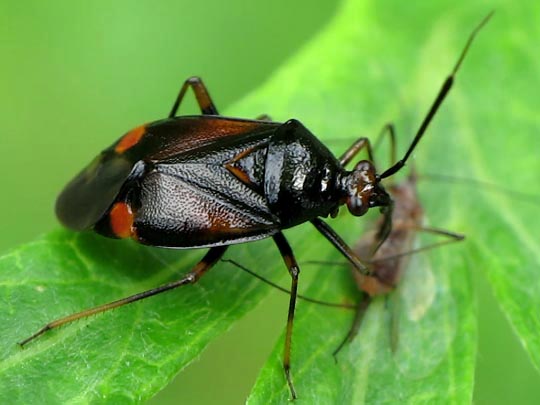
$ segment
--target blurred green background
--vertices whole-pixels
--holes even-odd
[[[54,198],[65,182],[100,150],[132,126],[166,116],[183,79],[195,74],[203,77],[221,111],[257,86],[329,21],[339,4],[334,1],[294,1],[252,2],[240,0],[134,2],[8,1],[0,2],[0,112],[2,131],[0,136],[2,195],[0,202],[0,251],[4,251],[58,226],[53,214]],[[246,397],[260,367],[285,323],[283,297],[274,294],[226,335],[213,343],[198,362],[190,366],[165,390],[154,399],[154,403],[239,403]],[[538,377],[499,311],[483,278],[475,274],[479,294],[480,336],[475,402],[483,404],[534,403],[540,396]],[[193,104],[184,112],[195,112]]]

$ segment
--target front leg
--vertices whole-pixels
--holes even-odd
[[[319,218],[316,218],[310,221],[322,235],[336,247],[336,248],[353,266],[357,272],[361,275],[370,275],[371,271],[356,254],[334,230],[325,222]]]

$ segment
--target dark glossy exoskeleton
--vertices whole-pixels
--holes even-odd
[[[184,285],[194,283],[222,257],[229,245],[272,237],[284,259],[292,280],[285,344],[284,369],[292,397],[296,397],[290,373],[290,349],[299,270],[291,248],[281,231],[309,220],[361,273],[368,274],[368,269],[347,245],[320,217],[336,216],[340,206],[346,204],[351,214],[362,217],[372,207],[381,207],[385,221],[378,236],[375,249],[385,240],[391,229],[392,201],[381,182],[403,167],[453,84],[454,77],[476,33],[487,20],[489,15],[472,33],[455,67],[445,82],[404,157],[380,175],[374,167],[370,142],[367,138],[360,138],[338,159],[307,129],[296,119],[281,123],[264,120],[247,120],[220,116],[200,78],[190,78],[183,85],[168,118],[137,127],[126,134],[106,150],[68,184],[58,198],[56,209],[59,219],[66,227],[78,231],[92,229],[105,236],[116,238],[131,238],[143,244],[173,248],[210,248],[201,261],[186,275],[178,281],[51,322],[20,344],[25,344],[49,330],[71,321],[123,305]],[[189,86],[193,89],[202,113],[198,116],[175,116]],[[345,167],[358,153],[366,148],[370,160],[360,160],[350,172]]]
[[[371,206],[388,204],[386,193],[369,175],[374,169],[368,161],[361,162],[360,169],[349,173],[320,141],[296,120],[280,123],[202,115],[173,117],[134,129],[101,154],[99,158],[70,182],[57,200],[57,216],[66,227],[76,230],[93,229],[104,236],[119,238],[130,237],[142,243],[155,246],[182,248],[221,246],[261,239],[319,216],[326,217],[336,212],[344,200],[355,215],[361,215]],[[373,182],[371,197],[364,190],[364,183]],[[202,83],[199,79],[191,78],[190,82]]]

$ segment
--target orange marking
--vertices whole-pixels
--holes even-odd
[[[133,223],[134,221],[134,216],[130,206],[124,202],[119,202],[114,204],[109,214],[110,226],[113,234],[119,238],[126,238],[134,235]]]
[[[225,164],[225,168],[227,169],[235,176],[241,181],[247,185],[251,186],[255,186],[254,182],[250,178],[248,173],[240,167],[236,166],[237,162],[244,158],[250,154],[256,152],[260,148],[266,145],[257,145],[250,148],[248,148],[236,155],[235,157]]]
[[[249,185],[253,185],[253,183],[246,172],[241,169],[230,164],[226,164],[225,167],[236,177],[241,181],[246,184]]]
[[[115,152],[122,153],[129,149],[138,143],[145,133],[146,131],[146,125],[142,125],[135,128],[130,131],[121,138],[115,147]]]

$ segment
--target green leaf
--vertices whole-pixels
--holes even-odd
[[[341,350],[335,362],[332,355],[349,329],[353,317],[351,313],[336,313],[335,309],[318,307],[312,304],[300,302],[297,313],[294,340],[293,375],[300,402],[311,403],[424,403],[471,402],[474,365],[476,328],[470,288],[463,270],[463,259],[455,255],[456,248],[429,253],[429,261],[425,255],[415,257],[411,262],[403,281],[387,302],[382,296],[371,303],[355,339]],[[280,341],[262,372],[248,403],[283,403],[290,395],[287,387],[282,385],[283,373],[280,364],[282,345]],[[308,290],[309,295],[334,300],[351,285],[350,274],[335,275],[326,269],[317,272],[317,282]],[[442,262],[459,271],[451,273],[437,269],[434,265]]]
[[[150,397],[202,351],[206,345],[260,301],[270,288],[227,264],[220,264],[195,286],[187,287],[54,330],[22,350],[15,343],[53,319],[176,279],[200,259],[202,251],[168,251],[59,230],[0,258],[0,317],[4,331],[0,337],[0,398],[7,402],[136,402]],[[349,327],[353,313],[299,302],[293,338],[292,374],[301,401],[308,403],[419,402],[469,402],[472,394],[476,337],[470,273],[484,270],[502,307],[538,369],[540,362],[539,322],[540,290],[537,275],[539,259],[537,206],[518,201],[512,193],[490,194],[475,189],[441,183],[422,183],[421,196],[431,225],[466,233],[469,240],[458,246],[433,252],[410,273],[387,307],[381,298],[372,304],[357,338],[343,350],[336,365],[331,354]],[[476,5],[460,10],[450,0],[416,6],[403,2],[380,3],[348,0],[329,26],[264,85],[229,112],[248,117],[267,112],[280,121],[294,116],[331,145],[334,139],[375,135],[386,121],[396,120],[401,151],[407,145],[443,80],[455,62],[469,32],[494,5]],[[506,185],[517,190],[538,192],[540,182],[538,120],[536,100],[538,55],[532,51],[540,38],[535,18],[539,7],[500,0],[494,18],[473,45],[449,97],[415,154],[417,171],[461,175]],[[315,272],[315,282],[305,294],[332,301],[351,301],[358,298],[347,272],[326,266],[303,266],[300,283],[303,287],[306,273]],[[231,247],[226,255],[265,275],[286,275],[286,270],[271,240]],[[284,402],[289,396],[281,365],[282,344],[280,340],[264,368],[249,400],[253,403]],[[338,259],[337,253],[307,224],[286,232],[300,264],[310,259]],[[433,296],[422,318],[412,321],[406,314],[423,303],[414,299],[422,277],[428,275]],[[350,243],[360,237],[363,221],[343,214],[332,223]],[[390,317],[397,319],[400,343],[396,352],[390,351]]]
[[[60,230],[14,251],[0,259],[3,331],[0,370],[0,395],[4,401],[17,397],[21,403],[85,402],[98,400],[134,402],[147,398],[165,385],[181,367],[188,363],[216,336],[220,334],[257,302],[268,291],[250,277],[221,265],[213,275],[194,287],[175,292],[71,324],[49,333],[22,349],[15,344],[52,319],[154,287],[177,278],[200,259],[200,251],[179,252],[147,248],[128,241],[112,241],[90,234],[76,234]],[[257,251],[256,247],[247,252],[241,245],[231,257],[238,255],[253,266],[255,262],[248,259]],[[268,252],[268,262],[277,262],[270,249],[265,249],[263,241],[258,248]]]

